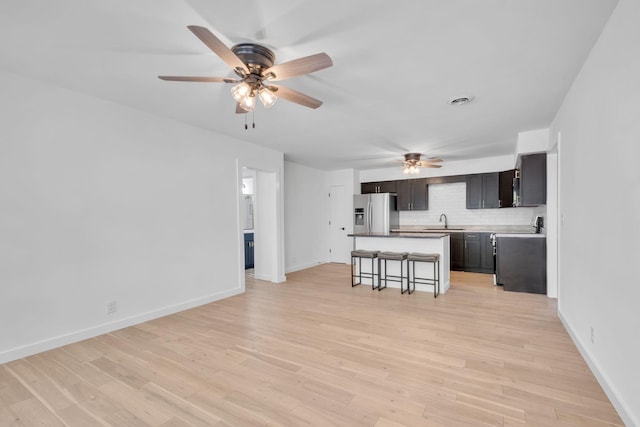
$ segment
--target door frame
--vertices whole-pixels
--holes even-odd
[[[347,235],[349,231],[349,224],[351,219],[351,215],[349,211],[347,201],[346,186],[342,184],[330,185],[328,188],[328,194],[332,195],[332,189],[341,188],[342,198],[340,204],[342,207],[342,213],[337,213],[337,218],[333,218],[333,208],[332,208],[335,198],[330,196],[329,199],[329,225],[330,229],[329,236],[329,249],[333,252],[330,252],[328,258],[329,262],[340,263],[348,263],[349,255],[349,243]],[[341,241],[333,242],[334,232],[333,228],[334,224],[344,229],[344,235]],[[335,252],[335,248],[339,248],[339,252]]]

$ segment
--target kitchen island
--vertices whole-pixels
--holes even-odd
[[[437,232],[431,233],[402,233],[397,232],[383,233],[366,232],[347,235],[354,238],[353,249],[373,251],[414,252],[438,254],[440,258],[440,293],[444,294],[448,291],[450,284],[450,233]],[[431,277],[432,267],[423,263],[416,263],[416,276],[421,277]],[[398,262],[388,262],[389,274],[399,275],[400,269]],[[416,291],[433,292],[433,285],[416,284]],[[400,288],[400,282],[388,282],[388,288]],[[370,280],[363,279],[363,283],[371,284]]]

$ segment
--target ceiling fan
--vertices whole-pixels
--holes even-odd
[[[271,107],[279,97],[291,102],[314,109],[323,105],[321,101],[295,90],[271,83],[275,81],[279,81],[325,69],[333,65],[331,58],[324,52],[275,65],[275,54],[269,49],[261,45],[253,43],[241,43],[229,48],[208,29],[200,26],[188,26],[189,30],[193,32],[200,40],[233,69],[239,78],[212,77],[168,76],[158,76],[161,80],[172,81],[197,82],[220,82],[236,84],[231,91],[236,103],[236,113],[242,114],[255,110],[256,96],[266,108]]]
[[[429,158],[421,161],[421,153],[405,153],[404,156],[404,161],[402,162],[403,168],[403,173],[408,174],[413,174],[418,173],[420,167],[433,168],[441,168],[442,159],[436,158]]]

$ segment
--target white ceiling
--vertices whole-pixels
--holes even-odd
[[[320,169],[375,168],[397,165],[404,152],[415,151],[449,161],[513,154],[517,133],[548,126],[612,11],[617,0],[263,0],[222,1],[200,0],[1,0],[0,5],[0,68],[6,70],[282,151],[286,159]],[[190,24],[208,27],[229,46],[249,40],[263,44],[275,51],[278,63],[324,51],[333,58],[334,67],[306,76],[297,77],[281,83],[325,102],[315,111],[280,99],[269,111],[258,105],[255,117],[256,129],[244,130],[244,115],[236,115],[229,84],[167,82],[157,79],[157,75],[233,76],[233,72],[185,27]],[[459,95],[474,95],[474,103],[454,108],[447,100]]]

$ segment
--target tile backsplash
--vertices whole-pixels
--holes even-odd
[[[461,225],[530,225],[533,217],[537,215],[546,216],[546,206],[492,209],[466,209],[466,183],[434,184],[429,184],[429,209],[425,211],[400,211],[400,226],[411,225],[442,225],[438,221],[441,214],[445,212],[450,226]]]

